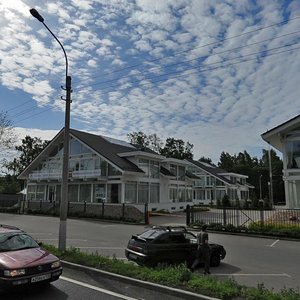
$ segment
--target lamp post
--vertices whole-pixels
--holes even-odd
[[[32,16],[42,23],[60,45],[63,51],[65,58],[66,65],[65,78],[65,88],[61,87],[66,91],[66,98],[61,97],[62,100],[65,100],[66,104],[65,111],[65,117],[64,140],[63,162],[62,175],[61,197],[60,206],[60,214],[59,237],[59,250],[66,250],[66,235],[67,221],[68,199],[68,174],[69,152],[69,142],[70,120],[70,116],[71,90],[71,76],[68,75],[68,59],[64,48],[62,44],[54,34],[48,27],[44,22],[44,18],[39,14],[37,10],[33,8],[29,10]]]

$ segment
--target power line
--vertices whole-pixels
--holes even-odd
[[[37,115],[39,115],[48,111],[52,109],[52,107],[51,107],[49,108],[48,108],[38,113],[30,115],[29,117],[21,119],[22,120],[17,120],[17,121],[13,123],[16,124],[17,124],[23,121],[31,118]]]
[[[248,54],[243,56],[232,58],[225,60],[205,65],[205,66],[209,66],[217,64],[221,64],[228,61],[239,59],[253,55],[264,53],[268,51],[276,50],[297,44],[299,42],[291,44],[273,48],[263,51]],[[171,75],[175,75],[179,73],[186,72],[186,71],[196,69],[200,67],[199,65],[183,70],[167,73],[142,79],[143,80],[139,80],[128,82],[128,84],[140,83],[144,81],[145,80],[150,80],[154,79]],[[115,84],[103,88],[95,89],[93,90],[95,91],[100,90],[104,90],[115,87],[115,86],[119,86],[119,84]],[[165,80],[166,79],[162,79],[154,82],[142,84],[138,85],[141,86],[146,85],[154,83]],[[191,74],[193,74],[210,70],[212,69],[205,69],[203,70],[198,70],[195,72]],[[183,75],[172,76],[173,79],[173,77],[177,77],[189,75],[190,74],[185,74]],[[273,55],[275,54],[269,54],[262,56],[264,57]],[[286,52],[292,50],[285,50],[287,51],[278,52],[278,54],[281,53]],[[216,68],[224,67],[222,65]],[[230,64],[229,64],[225,66],[230,66]],[[123,89],[128,89],[129,87],[125,88]]]
[[[263,43],[267,41],[269,41],[296,34],[300,32],[300,31],[297,31],[285,34],[276,37],[275,38],[271,38],[256,42],[246,45],[226,50],[209,55],[201,56],[197,58],[184,61],[164,66],[159,66],[151,68],[151,70],[174,67],[184,63],[188,63],[209,57],[210,57],[226,53],[235,51],[240,49],[245,48]],[[125,75],[117,78],[96,83],[84,86],[81,86],[81,89],[86,88],[84,87],[96,86],[96,85],[108,83],[117,81],[124,78],[128,78],[128,76],[136,76],[134,75],[129,75]]]
[[[146,63],[151,63],[159,61],[167,58],[171,58],[179,55],[180,54],[188,52],[195,49],[198,49],[217,44],[225,41],[243,36],[249,34],[253,33],[276,26],[285,24],[295,20],[300,19],[300,16],[298,16],[293,18],[266,26],[243,33],[237,35],[222,39],[220,39],[217,41],[195,47],[192,49],[185,50],[177,52],[173,55],[171,56],[167,56],[150,60],[142,61],[144,62],[140,63],[112,71],[103,73],[101,75],[93,77],[96,78],[101,77],[105,75],[108,75],[123,71],[125,70],[132,69],[145,64]],[[78,80],[73,82],[73,84],[75,84],[80,82],[83,80]]]

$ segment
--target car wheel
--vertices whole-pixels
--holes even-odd
[[[220,254],[217,252],[213,252],[215,253],[212,253],[210,261],[210,265],[213,267],[219,266],[220,264]]]

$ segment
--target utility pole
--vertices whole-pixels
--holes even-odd
[[[61,194],[60,209],[60,213],[59,236],[59,246],[58,244],[60,250],[66,250],[66,234],[67,224],[68,202],[68,176],[69,154],[69,143],[70,121],[70,115],[71,93],[72,92],[71,85],[71,76],[68,75],[68,59],[64,48],[62,44],[54,34],[44,22],[44,18],[39,14],[37,10],[33,8],[29,10],[32,16],[42,23],[60,45],[63,51],[65,58],[66,67],[65,76],[65,88],[61,87],[66,91],[66,98],[60,97],[66,102],[65,113],[64,143],[63,159],[62,178]]]

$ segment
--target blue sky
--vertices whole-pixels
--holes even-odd
[[[300,73],[300,1],[215,1],[155,0],[133,1],[111,0],[67,0],[61,1],[5,0],[0,2],[0,79],[1,111],[6,111],[13,122],[20,139],[27,134],[50,140],[64,125],[64,113],[65,103],[59,98],[65,94],[61,87],[64,83],[65,62],[62,50],[43,25],[30,15],[29,8],[36,8],[65,47],[69,61],[69,73],[72,77],[71,127],[77,129],[127,140],[127,134],[134,131],[142,131],[147,134],[155,133],[164,140],[168,137],[175,137],[194,144],[194,158],[209,157],[217,164],[222,150],[234,154],[246,150],[253,156],[261,157],[262,149],[268,147],[259,135],[299,114]]]

